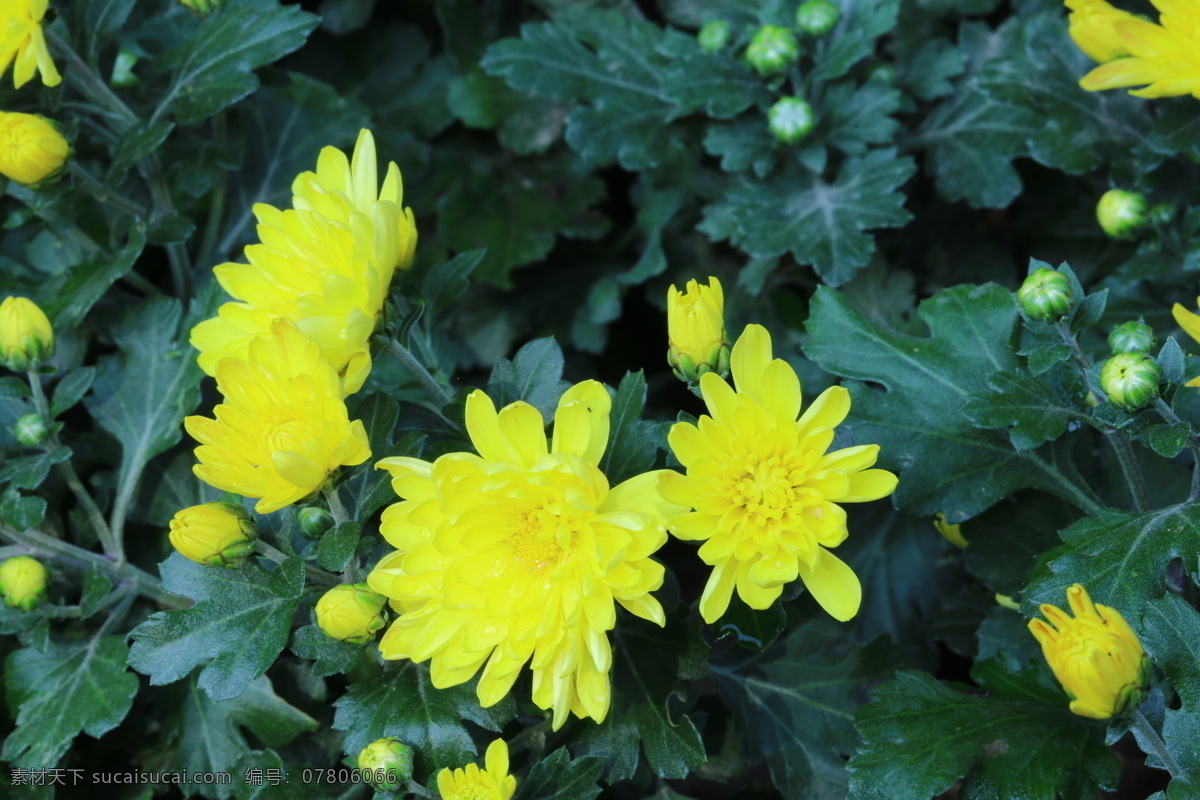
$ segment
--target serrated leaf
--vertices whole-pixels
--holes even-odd
[[[1041,375],[1058,364],[1071,358],[1072,352],[1070,346],[1060,343],[1041,342],[1018,350],[1018,355],[1027,356],[1027,365],[1031,373],[1035,376]]]
[[[160,121],[152,123],[141,122],[128,129],[113,147],[112,158],[106,179],[110,185],[116,185],[122,182],[130,169],[140,160],[154,153],[163,143],[175,127],[174,122]]]
[[[1077,333],[1090,327],[1099,321],[1102,317],[1106,307],[1108,295],[1108,288],[1088,295],[1080,302],[1071,321],[1070,329]]]
[[[314,661],[311,673],[320,678],[351,671],[358,664],[363,654],[363,647],[333,639],[313,623],[299,628],[292,634],[290,648],[294,654],[301,658]]]
[[[486,254],[486,250],[472,250],[460,254],[432,269],[427,273],[422,283],[422,294],[429,306],[430,312],[435,314],[443,310],[460,297],[468,288],[470,275]]]
[[[900,64],[900,85],[908,92],[923,100],[932,100],[954,93],[953,79],[961,75],[965,67],[964,55],[951,42],[941,39],[927,39],[914,49],[904,55]]]
[[[85,317],[92,307],[116,281],[128,273],[141,254],[146,242],[144,226],[136,222],[130,229],[128,241],[120,251],[74,266],[60,279],[55,279],[51,284],[42,307],[57,328],[67,328],[75,326]]]
[[[1194,713],[1200,714],[1200,613],[1181,598],[1171,593],[1146,604],[1139,629],[1142,644],[1154,661],[1165,674],[1185,707]]]
[[[65,374],[55,387],[50,407],[51,418],[55,418],[76,405],[83,397],[91,386],[95,376],[95,369],[91,367],[80,367]]]
[[[642,415],[647,393],[646,381],[642,371],[624,375],[614,398],[609,418],[610,424],[609,440],[599,466],[612,486],[646,471],[652,467],[657,449],[654,422],[643,420]]]
[[[17,490],[10,487],[5,489],[0,496],[0,519],[7,524],[18,531],[24,531],[39,526],[44,518],[47,505],[44,499],[34,496],[21,496]]]
[[[51,641],[44,652],[31,648],[12,651],[5,662],[5,681],[9,708],[16,711],[16,729],[5,739],[0,757],[18,766],[45,768],[57,764],[78,734],[84,732],[94,737],[100,737],[118,725],[129,711],[138,686],[138,678],[126,668],[127,647],[122,636],[105,636],[66,644]]]
[[[359,523],[354,521],[347,521],[325,532],[320,539],[318,546],[318,562],[322,568],[336,572],[343,571],[358,547],[361,530]]]
[[[826,81],[838,78],[845,74],[857,63],[871,54],[875,48],[875,40],[895,27],[901,4],[899,0],[841,0],[838,4],[842,15],[835,29],[816,43],[814,58],[816,65],[812,72],[811,80]]]
[[[85,575],[79,606],[81,619],[86,619],[96,613],[101,603],[112,589],[112,582],[106,575],[94,566]]]
[[[700,229],[714,239],[726,239],[757,258],[775,257],[789,251],[801,264],[812,264],[823,280],[830,285],[841,285],[867,264],[875,248],[874,239],[864,231],[877,228],[903,226],[911,217],[903,207],[905,198],[899,190],[916,168],[910,159],[898,156],[893,150],[875,150],[860,158],[847,159],[834,182],[829,183],[792,165],[762,182],[743,177],[730,188],[724,200],[706,207]]]
[[[565,748],[559,748],[549,756],[536,762],[525,780],[520,785],[515,800],[561,800],[566,797],[575,800],[591,800],[600,794],[600,787],[596,785],[605,765],[602,758],[587,756],[571,761]]]
[[[348,754],[356,755],[373,740],[386,736],[394,736],[414,747],[417,778],[421,781],[443,767],[460,767],[477,760],[478,752],[462,721],[467,720],[489,731],[498,732],[516,713],[511,695],[490,708],[481,708],[475,694],[473,682],[443,689],[435,689],[430,681],[427,665],[404,661],[399,667],[379,677],[357,682],[335,703],[334,729],[347,732],[342,746]]]
[[[925,800],[948,789],[964,776],[968,776],[962,792],[972,798],[1021,798],[1028,800],[1092,800],[1100,787],[1114,789],[1118,773],[1117,762],[1103,741],[1103,728],[1068,711],[1065,702],[1056,707],[1035,694],[979,697],[953,690],[926,673],[906,672],[872,690],[872,701],[861,707],[855,717],[864,742],[850,762],[851,791],[886,791],[888,800]]]
[[[757,177],[764,178],[770,173],[775,162],[776,143],[762,119],[751,114],[731,122],[715,123],[709,126],[704,141],[705,152],[721,158],[721,168],[728,172],[739,172],[751,169]]]
[[[850,155],[863,155],[871,144],[885,144],[892,141],[899,124],[892,116],[901,106],[902,96],[899,91],[881,81],[870,81],[858,87],[852,82],[834,84],[828,88],[824,104],[827,129],[824,138],[828,144]]]
[[[963,524],[961,532],[970,544],[963,552],[963,563],[969,572],[986,582],[991,590],[1008,595],[1017,595],[1022,591],[1039,556],[1059,544],[1058,532],[1079,518],[1078,511],[1060,499],[1044,493],[1023,492],[1004,500]]]
[[[488,381],[486,391],[498,410],[517,400],[523,400],[538,410],[547,424],[552,420],[559,398],[565,388],[562,381],[563,359],[561,348],[552,337],[533,340],[521,347],[512,360],[502,359],[496,362]]]
[[[165,590],[198,601],[191,609],[157,612],[131,632],[134,643],[130,651],[129,666],[150,677],[152,686],[170,683],[188,675],[197,666],[206,661],[197,682],[215,702],[239,696],[253,680],[269,669],[288,640],[292,615],[304,586],[304,569],[299,559],[289,559],[273,573],[268,573],[252,559],[237,569],[219,569],[202,566],[174,553],[160,565]]]
[[[155,123],[167,114],[173,114],[178,123],[186,124],[206,118],[254,91],[260,85],[254,70],[279,59],[302,46],[320,18],[292,5],[261,4],[231,6],[205,18],[197,25],[194,33],[181,48],[164,56],[161,66],[172,71],[171,82],[160,101],[150,123]]]
[[[1018,372],[1001,372],[990,376],[987,381],[989,391],[971,395],[962,409],[962,413],[979,428],[1011,428],[1008,433],[1015,450],[1029,450],[1060,437],[1066,432],[1069,420],[1080,413],[1055,388],[1032,376]]]
[[[39,453],[35,455],[10,458],[0,466],[0,484],[7,483],[14,489],[36,489],[41,485],[54,465],[68,460],[72,454],[70,448],[60,447],[52,451]]]

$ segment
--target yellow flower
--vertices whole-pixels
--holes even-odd
[[[386,625],[386,614],[383,609],[387,599],[372,591],[366,583],[340,584],[327,591],[316,604],[315,609],[318,625],[331,638],[355,644],[364,644],[373,639],[376,633]]]
[[[38,115],[15,112],[0,112],[0,173],[11,180],[24,184],[36,184],[53,176],[60,171],[70,152],[69,144],[52,123]]]
[[[962,535],[960,524],[952,524],[946,523],[945,513],[938,513],[935,517],[933,524],[936,530],[945,538],[957,547],[964,548],[969,544]]]
[[[1069,34],[1079,48],[1093,60],[1101,63],[1130,54],[1116,30],[1116,23],[1130,19],[1136,19],[1132,14],[1115,8],[1103,0],[1066,0],[1066,6],[1071,12],[1069,16]]]
[[[1200,316],[1189,311],[1177,302],[1172,309],[1173,317],[1187,335],[1196,341],[1200,343]],[[1200,387],[1200,375],[1187,382],[1186,386],[1193,387]],[[1200,305],[1200,298],[1197,298],[1197,304]]]
[[[195,562],[209,566],[234,567],[240,565],[253,550],[253,543],[256,537],[256,527],[253,520],[242,507],[232,503],[214,502],[188,507],[177,512],[169,524],[169,537],[172,544],[181,554]]]
[[[1093,91],[1142,85],[1146,88],[1130,91],[1132,95],[1153,98],[1191,94],[1200,98],[1200,51],[1196,46],[1196,31],[1200,29],[1200,5],[1190,0],[1152,0],[1160,12],[1160,25],[1132,16],[1114,22],[1115,32],[1128,52],[1127,56],[1114,59],[1095,68],[1079,82],[1083,89]]]
[[[50,358],[54,349],[54,338],[52,326],[43,311],[32,301],[24,297],[10,296],[0,303],[0,364],[15,371],[35,370],[39,363]]]
[[[0,75],[15,61],[13,77],[15,87],[19,88],[31,79],[36,71],[40,71],[44,85],[51,87],[57,86],[62,80],[52,60],[43,35],[41,24],[48,7],[48,0],[5,0],[0,7]]]
[[[507,743],[498,739],[489,744],[485,756],[485,769],[481,770],[476,764],[470,764],[464,769],[454,769],[444,768],[437,776],[438,792],[442,800],[510,800],[515,792],[516,779],[508,774],[509,758]]]
[[[370,370],[369,341],[384,305],[395,269],[410,266],[417,237],[412,211],[402,207],[403,191],[399,168],[391,162],[381,190],[377,183],[377,161],[372,133],[362,130],[351,161],[337,148],[325,147],[320,154],[316,173],[304,172],[293,181],[293,209],[281,210],[265,204],[254,205],[260,242],[245,249],[249,264],[225,263],[213,269],[220,285],[239,302],[224,303],[216,317],[198,324],[192,331],[191,343],[200,350],[199,365],[212,376],[222,357],[231,356],[244,360],[249,341],[266,332],[275,318],[291,319],[307,337],[319,345],[323,355],[342,377],[344,397],[360,389]]]
[[[47,572],[44,566],[38,561],[30,556],[23,555],[6,559],[0,566],[0,592],[9,606],[25,611],[32,610],[44,600],[46,592]]]
[[[1142,697],[1142,688],[1147,681],[1149,663],[1139,639],[1118,611],[1106,606],[1094,604],[1083,586],[1076,583],[1066,590],[1073,618],[1054,606],[1045,603],[1039,608],[1050,624],[1040,619],[1031,620],[1028,624],[1055,676],[1071,698],[1070,709],[1074,714],[1097,719],[1106,719],[1135,707]]]
[[[376,465],[391,472],[393,490],[404,500],[384,510],[380,532],[398,551],[382,558],[367,579],[373,589],[389,597],[399,614],[379,644],[385,659],[431,660],[432,683],[440,689],[463,683],[483,667],[476,693],[485,708],[506,696],[524,665],[532,658],[533,700],[542,709],[553,709],[553,728],[559,729],[570,712],[602,722],[609,708],[611,653],[607,633],[617,622],[614,601],[641,618],[664,625],[663,609],[649,593],[661,587],[664,568],[649,557],[666,542],[665,517],[679,509],[657,496],[658,471],[634,477],[612,488],[597,466],[608,442],[611,401],[606,389],[594,380],[569,388],[558,404],[549,449],[542,414],[525,402],[514,402],[498,413],[485,393],[475,390],[466,401],[466,429],[479,454],[450,452],[431,463],[412,458],[386,458]]]
[[[825,390],[800,418],[801,394],[798,376],[784,360],[772,360],[770,336],[764,327],[749,324],[733,348],[731,363],[738,392],[712,372],[701,378],[700,389],[711,416],[701,416],[698,426],[683,421],[672,426],[667,440],[688,474],[666,473],[659,487],[665,499],[695,510],[672,517],[667,523],[672,533],[683,540],[704,540],[698,555],[714,569],[701,597],[700,610],[706,622],[713,623],[726,612],[734,587],[750,608],[766,609],[781,595],[783,585],[800,578],[821,606],[838,620],[847,621],[857,613],[861,599],[861,585],[852,570],[828,550],[847,538],[846,513],[837,503],[872,501],[890,495],[898,481],[891,472],[870,468],[877,460],[878,445],[863,445],[827,453],[836,427],[849,412],[849,393],[839,386]]]
[[[704,373],[714,371],[722,375],[728,375],[729,345],[723,318],[723,292],[720,282],[714,277],[709,277],[709,286],[700,285],[696,280],[690,280],[683,294],[673,285],[669,287],[667,303],[669,346],[668,361],[679,378],[693,384]]]
[[[271,324],[269,335],[250,341],[246,360],[228,357],[216,364],[217,385],[226,401],[215,408],[215,420],[193,415],[184,419],[187,432],[202,445],[195,450],[200,464],[192,469],[197,476],[214,487],[260,500],[254,508],[263,514],[280,509],[318,490],[330,472],[340,465],[354,466],[370,457],[366,434],[361,421],[349,421],[336,373],[322,357],[320,348],[303,336],[293,323],[280,319]]]

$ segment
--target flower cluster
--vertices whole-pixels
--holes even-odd
[[[34,185],[58,175],[70,152],[71,148],[54,123],[38,114],[0,111],[0,174],[19,183]],[[0,6],[0,76],[13,64],[13,80],[16,88],[22,87],[39,71],[46,86],[56,86],[62,81],[48,50],[42,30],[42,21],[48,7],[48,0],[5,0]]]
[[[1152,0],[1160,12],[1159,25],[1113,7],[1104,0],[1066,0],[1066,6],[1071,11],[1069,33],[1080,49],[1100,64],[1081,80],[1080,85],[1089,91],[1138,86],[1145,87],[1129,92],[1136,96],[1155,98],[1190,94],[1200,98],[1200,54],[1195,45],[1195,32],[1200,23],[1200,5],[1176,0]]]

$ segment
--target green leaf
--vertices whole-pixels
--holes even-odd
[[[95,614],[104,598],[107,597],[112,588],[112,581],[94,565],[85,576],[79,604],[81,619],[86,619]]]
[[[876,39],[894,29],[901,5],[900,0],[841,0],[838,4],[843,14],[833,32],[816,43],[814,57],[816,65],[811,74],[811,80],[826,81],[838,78],[847,73],[854,65],[874,52]]]
[[[797,628],[765,653],[746,656],[731,663],[714,664],[711,677],[732,707],[748,761],[766,760],[775,786],[787,800],[831,800],[845,798],[847,779],[844,758],[852,753],[858,740],[854,725],[854,703],[851,694],[874,677],[890,669],[890,647],[880,640],[868,646],[832,654],[825,652],[835,646],[840,633],[833,623],[821,618]]]
[[[602,758],[587,756],[571,761],[565,748],[559,748],[549,756],[537,761],[524,781],[520,783],[516,800],[562,800],[567,797],[573,800],[592,800],[600,794],[600,787],[596,785],[605,765]]]
[[[406,660],[398,667],[377,678],[355,682],[335,704],[334,729],[346,732],[343,744],[345,752],[355,756],[372,741],[385,736],[394,736],[409,744],[416,753],[415,765],[417,778],[422,780],[444,767],[460,767],[477,760],[479,753],[462,721],[467,720],[489,731],[498,732],[516,713],[511,695],[490,708],[481,708],[475,694],[473,682],[443,689],[433,688],[426,664],[417,664]]]
[[[68,460],[72,454],[70,448],[60,447],[52,451],[39,453],[35,455],[12,458],[0,465],[0,484],[8,482],[13,489],[36,489],[41,485],[54,465]]]
[[[1178,455],[1187,443],[1191,432],[1191,426],[1185,422],[1157,425],[1151,428],[1145,436],[1151,448],[1160,455],[1166,458],[1173,458]]]
[[[67,10],[67,17],[70,29],[78,51],[85,59],[88,64],[95,67],[102,44],[112,41],[115,35],[120,33],[136,3],[136,0],[79,0],[70,4]]]
[[[138,686],[138,678],[126,669],[127,648],[123,636],[103,636],[64,644],[51,641],[45,651],[29,648],[13,651],[6,659],[4,675],[9,709],[16,710],[16,729],[5,739],[0,757],[18,766],[44,768],[56,765],[81,731],[97,738],[116,727],[129,711]]]
[[[1139,629],[1141,641],[1147,652],[1167,677],[1186,709],[1200,715],[1200,613],[1179,596],[1167,594],[1146,604]]]
[[[728,172],[741,172],[751,169],[758,178],[764,178],[771,173],[775,163],[776,143],[762,119],[753,114],[725,123],[715,123],[709,126],[704,141],[705,152],[721,158],[721,168]]]
[[[487,253],[483,250],[472,250],[460,254],[430,270],[424,277],[421,294],[425,299],[431,313],[436,314],[443,310],[460,297],[468,288],[470,275]]]
[[[113,147],[112,158],[106,178],[107,183],[114,186],[122,182],[130,169],[140,160],[154,153],[163,143],[175,127],[175,123],[161,121],[153,123],[138,123],[125,132]]]
[[[45,500],[39,497],[31,496],[21,496],[16,489],[8,488],[0,496],[0,519],[10,526],[19,531],[23,531],[39,526],[44,518],[47,506]]]
[[[953,79],[961,75],[965,67],[964,55],[948,40],[932,38],[922,41],[917,47],[904,54],[900,64],[900,85],[908,92],[923,100],[932,100],[954,93]]]
[[[826,111],[828,130],[823,138],[828,144],[850,155],[861,155],[867,152],[869,144],[890,144],[900,124],[890,115],[899,110],[903,99],[900,92],[881,81],[871,81],[858,87],[852,81],[833,85],[828,88],[824,104]]]
[[[875,248],[874,240],[864,230],[905,225],[911,215],[903,209],[904,195],[898,191],[916,169],[911,159],[897,156],[894,150],[875,150],[860,158],[847,159],[834,183],[827,183],[818,176],[802,172],[798,166],[788,166],[763,182],[744,178],[730,188],[725,199],[706,207],[700,229],[715,240],[726,239],[757,258],[774,257],[790,251],[799,263],[812,264],[823,280],[832,285],[843,284],[868,262]]]
[[[91,386],[95,376],[95,369],[91,367],[80,367],[66,373],[56,386],[53,395],[50,405],[51,418],[55,418],[76,405],[83,397]]]
[[[292,635],[290,648],[294,654],[301,658],[314,661],[312,674],[319,677],[325,677],[348,672],[357,666],[363,654],[363,647],[336,640],[330,637],[315,624],[299,627]]]
[[[864,742],[850,762],[852,792],[886,789],[888,800],[925,800],[949,789],[963,776],[968,776],[961,796],[976,798],[1019,798],[1029,800],[1092,800],[1100,787],[1114,789],[1118,773],[1117,762],[1103,741],[1103,727],[1068,712],[1065,701],[1054,704],[1056,696],[1035,684],[1032,676],[1024,675],[1012,681],[1020,687],[996,687],[984,698],[949,689],[924,672],[903,672],[871,691],[872,701],[860,708],[855,718]]]
[[[149,677],[152,685],[171,683],[188,675],[197,666],[207,661],[197,682],[215,702],[236,697],[271,666],[289,638],[292,615],[304,586],[304,568],[299,559],[291,559],[269,574],[252,559],[237,569],[206,568],[174,553],[160,565],[165,590],[198,601],[191,609],[157,612],[130,633],[134,641],[129,657],[130,666]]]
[[[1023,609],[1031,616],[1041,602],[1062,606],[1067,588],[1074,583],[1083,583],[1095,601],[1115,608],[1128,619],[1136,619],[1155,596],[1161,596],[1165,589],[1165,574],[1168,563],[1178,557],[1192,571],[1200,555],[1200,507],[1191,503],[1144,513],[1132,513],[1107,508],[1096,517],[1085,517],[1060,532],[1063,545],[1050,553],[1043,569],[1037,571],[1023,596]]]
[[[1005,499],[963,524],[962,533],[970,544],[963,552],[963,562],[969,572],[985,581],[993,591],[1008,595],[1017,595],[1022,592],[1039,556],[1059,544],[1058,532],[1079,518],[1079,511],[1052,495],[1027,491]]]
[[[910,513],[927,516],[945,512],[950,523],[969,518],[1022,487],[1044,488],[1087,506],[1097,503],[1082,487],[1069,463],[1058,465],[1029,451],[1015,451],[1004,432],[978,429],[962,411],[966,400],[985,391],[993,374],[1015,371],[1016,359],[1010,346],[1017,314],[1012,292],[994,284],[981,286],[961,285],[942,291],[921,303],[917,312],[930,331],[929,337],[910,336],[866,319],[840,292],[820,286],[812,301],[807,328],[812,336],[804,352],[825,370],[850,379],[883,385],[885,392],[858,382],[848,384],[852,400],[849,424],[857,444],[879,443],[881,465],[901,475],[894,502]]]
[[[1065,433],[1070,419],[1081,415],[1064,391],[1024,372],[1001,372],[988,377],[987,384],[990,391],[972,395],[962,409],[962,413],[979,428],[1011,428],[1008,433],[1015,450],[1031,450],[1060,437]]]
[[[141,254],[146,242],[144,226],[136,222],[131,228],[127,243],[122,249],[114,254],[73,266],[65,275],[52,281],[43,309],[58,329],[73,327],[83,320],[92,307],[109,289],[114,283],[129,272]]]
[[[496,362],[488,381],[486,391],[498,410],[515,401],[522,400],[535,407],[541,414],[546,423],[551,422],[559,399],[566,387],[562,381],[563,357],[561,349],[553,337],[532,340],[521,348],[512,360],[501,359]]]
[[[614,398],[610,415],[610,430],[608,443],[599,465],[612,486],[647,471],[653,466],[657,448],[655,432],[656,422],[641,419],[647,394],[646,380],[641,370],[635,373],[631,372],[624,376]]]
[[[1167,337],[1156,359],[1163,369],[1165,381],[1169,383],[1177,383],[1183,380],[1185,371],[1185,358],[1182,350],[1174,337]]]
[[[131,513],[131,519],[161,528],[166,528],[171,518],[181,509],[209,502],[221,501],[223,493],[196,477],[193,471],[196,461],[193,450],[164,454],[152,461],[141,484],[138,496]]]
[[[762,651],[769,647],[786,628],[787,618],[782,602],[776,602],[763,611],[752,609],[744,603],[733,604],[715,625],[718,638],[733,636],[739,645],[748,649]]]
[[[705,750],[699,734],[689,717],[679,715],[672,710],[674,696],[685,700],[680,679],[702,675],[705,668],[695,666],[700,657],[679,620],[669,621],[665,631],[660,631],[641,620],[628,620],[628,625],[620,626],[611,634],[614,652],[612,672],[613,700],[608,716],[601,725],[590,725],[575,741],[573,752],[577,755],[597,755],[607,759],[608,771],[605,780],[610,783],[628,779],[634,775],[639,761],[639,746],[644,749],[646,762],[655,775],[669,779],[683,778],[706,760]]]
[[[318,562],[322,568],[336,572],[342,572],[353,556],[358,546],[361,530],[360,523],[351,520],[343,523],[325,532],[322,536],[318,545]]]
[[[319,20],[317,16],[301,11],[299,6],[263,4],[231,6],[205,18],[196,26],[194,33],[181,48],[162,57],[162,66],[173,71],[170,85],[163,95],[151,120],[151,125],[170,112],[180,124],[192,123],[210,116],[254,91],[260,83],[252,71],[277,60],[301,47]]]

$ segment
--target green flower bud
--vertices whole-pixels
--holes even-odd
[[[253,544],[256,537],[256,526],[253,519],[241,506],[232,503],[215,502],[189,507],[177,512],[169,525],[171,543],[181,554],[198,563],[210,566],[237,567],[253,552]]]
[[[43,417],[36,413],[30,413],[18,418],[12,429],[14,435],[21,444],[32,447],[41,443],[49,433],[49,429]]]
[[[9,606],[25,611],[30,611],[45,600],[47,581],[47,571],[41,563],[30,556],[23,555],[6,559],[0,566],[0,592]]]
[[[898,79],[898,74],[894,65],[887,62],[878,62],[871,67],[868,74],[868,81],[879,81],[885,83],[890,86],[895,85]]]
[[[1117,354],[1109,358],[1104,364],[1101,371],[1101,387],[1115,406],[1128,410],[1136,410],[1144,407],[1159,394],[1159,386],[1162,380],[1162,369],[1155,360],[1144,352],[1134,351]]]
[[[1028,316],[1036,320],[1054,322],[1062,318],[1069,310],[1072,298],[1072,289],[1069,279],[1063,273],[1046,268],[1039,268],[1027,277],[1017,293],[1017,298],[1022,308]]]
[[[782,97],[772,106],[768,113],[768,127],[778,142],[789,144],[796,144],[811,132],[815,124],[815,117],[811,106],[802,99],[794,97]]]
[[[800,57],[800,44],[794,32],[790,29],[774,25],[764,25],[754,35],[746,50],[746,57],[755,70],[762,76],[776,74],[784,71]]]
[[[314,506],[309,506],[299,509],[298,518],[302,533],[308,538],[314,540],[318,539],[334,525],[334,521],[331,515],[324,509]]]
[[[1131,239],[1148,223],[1148,206],[1145,196],[1140,193],[1112,188],[1102,196],[1096,207],[1096,215],[1100,226],[1108,236],[1117,239]]]
[[[841,9],[830,0],[807,0],[797,8],[796,17],[796,27],[803,32],[815,36],[822,36],[831,31],[841,17]]]
[[[367,771],[369,784],[382,791],[396,791],[406,782],[411,779],[413,772],[413,750],[399,739],[394,737],[384,737],[371,743],[360,752],[358,758],[358,768]]]
[[[316,602],[315,611],[319,627],[332,638],[354,644],[364,644],[374,638],[376,633],[388,624],[385,610],[386,598],[372,591],[366,583],[353,584],[341,584],[329,590]]]
[[[717,52],[725,48],[730,39],[731,29],[728,21],[717,19],[705,23],[697,35],[699,46],[706,52]]]
[[[132,71],[138,60],[138,56],[133,51],[123,48],[118,53],[114,61],[110,83],[116,88],[127,88],[135,86],[140,82],[140,78]]]
[[[1152,328],[1139,319],[1137,322],[1129,321],[1116,326],[1109,335],[1107,340],[1111,350],[1115,354],[1136,351],[1148,352],[1154,349],[1156,341]]]
[[[197,15],[203,17],[221,8],[224,4],[225,0],[178,0],[179,3]]]

